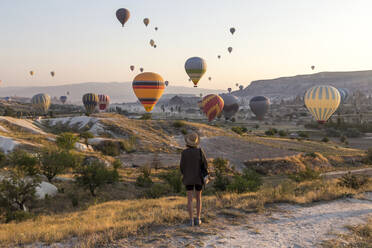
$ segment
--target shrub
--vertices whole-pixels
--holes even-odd
[[[248,130],[246,127],[242,126],[240,127],[232,127],[231,130],[236,133],[241,135],[247,132]]]
[[[263,182],[261,177],[257,172],[250,170],[245,169],[243,175],[235,175],[230,185],[227,186],[227,190],[235,192],[240,193],[256,191],[259,189]]]
[[[184,127],[185,125],[185,123],[184,122],[180,120],[177,120],[173,122],[173,127],[178,128]]]
[[[120,168],[121,166],[122,168],[122,163],[119,159],[115,159],[115,160],[112,164],[113,168],[116,170]]]
[[[67,150],[70,150],[74,148],[75,144],[79,139],[75,134],[67,132],[63,133],[61,133],[58,137],[57,135],[56,143],[59,148]]]
[[[92,196],[96,196],[96,189],[106,184],[110,184],[119,181],[119,176],[117,170],[109,170],[105,165],[105,164],[98,160],[96,160],[91,163],[83,164],[76,169],[75,173],[76,183],[81,186],[85,188],[89,189]]]
[[[257,123],[254,127],[255,129],[259,129],[260,127],[259,123],[258,125]]]
[[[324,137],[324,139],[323,137],[321,141],[326,143],[329,142],[329,138],[328,137]]]
[[[301,171],[297,173],[289,175],[289,178],[297,182],[301,182],[306,181],[318,179],[320,178],[320,172],[318,172],[314,170],[309,167],[306,167],[305,171]]]
[[[169,192],[170,191],[168,186],[164,184],[156,183],[158,184],[154,184],[150,189],[146,190],[145,195],[146,193],[146,197],[151,198],[158,198],[168,194]]]
[[[265,131],[265,135],[272,136],[276,134],[278,132],[277,129],[273,128],[268,129],[270,130]]]
[[[347,141],[345,136],[341,136],[340,138],[340,142],[345,143],[347,142],[345,141]]]
[[[309,138],[309,136],[306,132],[300,131],[298,132],[297,132],[299,137],[304,138]]]
[[[354,189],[358,189],[367,183],[368,180],[367,177],[363,176],[358,176],[351,174],[350,170],[349,172],[340,178],[338,184],[341,186]]]
[[[47,177],[48,181],[51,182],[54,177],[65,172],[67,168],[73,168],[77,167],[81,163],[81,159],[79,156],[71,154],[69,151],[63,150],[58,150],[46,149],[38,153],[40,154],[38,156],[39,158],[40,170],[43,175]]]
[[[137,140],[135,136],[130,136],[129,139],[123,140],[122,140],[119,142],[120,146],[120,148],[126,152],[127,153],[132,153],[136,151],[136,142]]]
[[[215,178],[213,186],[217,191],[225,191],[230,183],[230,181],[227,174],[229,170],[228,165],[228,161],[222,158],[216,158],[215,160],[214,158],[213,164],[215,168]]]
[[[112,156],[116,156],[120,155],[120,151],[121,145],[117,142],[109,140],[105,140],[99,143],[99,144],[95,146],[96,149],[100,151],[105,155]]]
[[[180,193],[182,190],[182,175],[179,169],[174,169],[176,170],[171,170],[171,171],[164,174],[160,175],[161,178],[168,183],[174,193]]]
[[[287,132],[283,130],[279,130],[278,132],[279,136],[284,137],[288,135],[288,133]]]
[[[181,131],[182,134],[185,135],[188,133],[186,129],[184,128],[182,128]]]
[[[143,120],[151,120],[152,118],[152,114],[150,113],[146,113],[142,115],[140,119]]]
[[[71,201],[71,203],[73,207],[77,207],[79,204],[78,196],[74,193],[70,193],[72,194],[69,194],[69,197]]]
[[[141,168],[142,175],[138,176],[136,180],[136,185],[140,187],[150,187],[153,183],[150,177],[151,173],[151,168],[147,166],[145,166]]]

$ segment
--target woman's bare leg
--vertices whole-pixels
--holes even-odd
[[[195,191],[196,202],[197,212],[197,218],[200,219],[201,212],[202,206],[201,197],[202,191]]]
[[[188,208],[189,216],[192,221],[193,218],[193,206],[192,202],[193,198],[193,191],[187,191],[188,204]]]

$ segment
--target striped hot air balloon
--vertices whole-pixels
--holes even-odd
[[[194,87],[197,87],[197,85],[202,76],[204,75],[207,69],[207,66],[205,60],[199,57],[192,57],[187,60],[185,64],[185,68],[186,72],[192,81],[194,85]]]
[[[317,121],[321,124],[325,123],[332,115],[336,111],[340,104],[341,98],[339,91],[335,88],[331,86],[327,85],[322,85],[320,86],[315,86],[309,89],[305,94],[304,101],[307,108]]]
[[[41,93],[33,96],[31,100],[33,108],[35,109],[35,111],[41,114],[45,114],[47,113],[50,106],[51,100],[50,96],[47,94]]]
[[[67,100],[67,96],[60,96],[60,100],[64,105]]]
[[[147,112],[151,112],[154,107],[162,95],[165,87],[164,80],[159,74],[151,72],[145,72],[137,75],[133,80],[132,86],[135,94]]]
[[[97,94],[93,93],[88,93],[84,95],[83,94],[82,101],[86,110],[87,115],[93,113],[97,106],[99,101],[98,96]]]
[[[202,103],[203,112],[205,113],[208,119],[208,121],[211,121],[222,112],[224,106],[224,102],[222,98],[220,96],[213,94],[211,94],[204,97]]]
[[[110,97],[104,94],[100,94],[99,96],[98,94],[99,103],[98,101],[99,109],[102,111],[106,110],[108,108],[110,101]]]

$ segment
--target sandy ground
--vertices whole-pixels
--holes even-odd
[[[291,247],[295,248],[316,247],[321,247],[322,241],[329,239],[336,238],[336,234],[342,233],[347,231],[344,225],[352,225],[364,223],[368,217],[372,217],[372,193],[366,193],[362,199],[358,199],[350,198],[327,202],[318,203],[305,206],[285,204],[275,204],[264,213],[259,214],[255,213],[250,214],[225,216],[219,218],[217,227],[210,227],[210,224],[204,224],[200,227],[194,227],[180,226],[171,230],[164,230],[150,236],[144,237],[140,237],[130,240],[122,240],[109,247],[203,247],[207,248],[218,247]]]

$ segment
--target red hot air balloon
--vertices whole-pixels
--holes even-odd
[[[98,105],[100,110],[103,111],[107,109],[109,105],[110,101],[110,97],[104,94],[100,94],[99,96],[98,94]]]
[[[222,98],[220,96],[213,94],[211,94],[204,97],[202,103],[203,112],[205,113],[208,119],[208,121],[211,121],[216,117],[221,114],[222,111],[224,106],[224,102]]]

